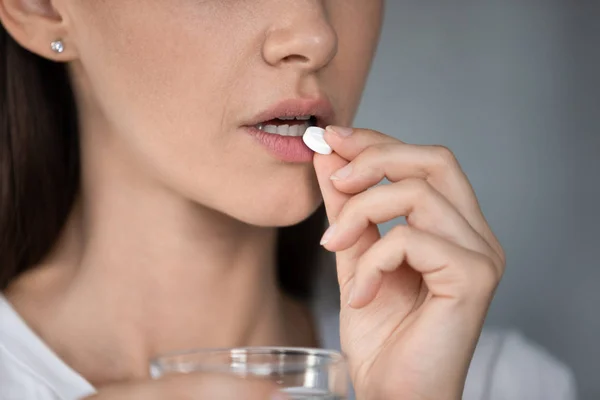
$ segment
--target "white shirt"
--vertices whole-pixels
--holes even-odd
[[[518,333],[509,331],[484,331],[477,346],[469,371],[463,400],[576,400],[575,382],[571,371],[540,347],[530,342]],[[64,362],[31,330],[6,299],[0,293],[0,400],[75,400],[95,393],[94,387]],[[326,297],[320,296],[320,306],[315,309],[323,347],[339,350],[339,325],[338,312],[328,303],[323,301]]]

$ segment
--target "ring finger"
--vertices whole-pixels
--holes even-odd
[[[401,267],[405,262],[413,269],[421,273],[430,293],[437,297],[471,299],[471,303],[478,305],[486,304],[482,299],[490,300],[499,279],[496,263],[484,254],[466,249],[435,235],[405,226],[397,226],[365,252],[360,258],[357,264],[349,302],[352,307],[357,308],[363,307],[372,301],[378,292],[382,282],[383,274],[392,272]]]

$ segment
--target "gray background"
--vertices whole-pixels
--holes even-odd
[[[600,399],[600,262],[597,255],[600,250],[600,120],[600,1],[551,0],[539,1],[389,0],[381,47],[355,125],[374,128],[413,143],[446,145],[454,151],[472,181],[490,223],[508,253],[508,268],[488,318],[487,325],[515,326],[551,351],[575,370],[581,399]]]

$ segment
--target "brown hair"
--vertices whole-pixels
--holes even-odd
[[[16,43],[0,23],[0,290],[4,290],[15,277],[39,263],[53,246],[70,212],[79,188],[80,170],[79,159],[78,126],[76,107],[66,64],[49,61],[26,50]],[[314,214],[298,225],[279,229],[277,250],[278,274],[281,286],[288,294],[301,299],[309,299],[320,252],[324,251],[319,244],[319,239],[324,229],[325,213],[323,204]]]

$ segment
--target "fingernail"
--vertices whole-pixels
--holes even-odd
[[[320,245],[324,245],[327,244],[332,237],[334,233],[336,226],[337,225],[333,224],[327,229],[323,236],[321,240]]]
[[[340,169],[333,174],[330,178],[332,180],[337,181],[345,179],[349,177],[352,172],[352,166],[351,164],[347,164],[346,166]]]
[[[335,133],[343,137],[348,137],[353,134],[353,129],[351,128],[335,126],[328,126],[326,129],[330,130]]]

